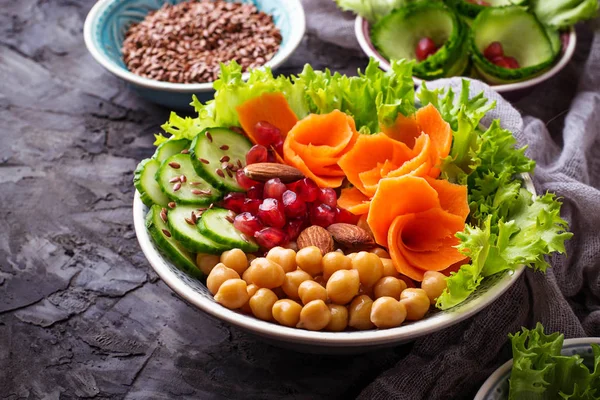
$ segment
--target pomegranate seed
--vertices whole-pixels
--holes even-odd
[[[320,226],[325,228],[334,223],[335,219],[335,212],[332,208],[325,204],[321,204],[317,205],[313,205],[310,212],[310,220],[311,224]]]
[[[253,186],[258,184],[258,182],[253,180],[249,178],[244,174],[243,169],[238,169],[236,172],[236,180],[239,185],[244,189],[248,190],[249,189]]]
[[[259,121],[255,126],[255,131],[256,139],[258,143],[264,146],[268,146],[273,145],[277,143],[282,139],[280,130],[273,125],[265,121]]]
[[[260,183],[258,183],[248,189],[246,193],[247,197],[251,199],[258,199],[262,200],[263,196],[264,186],[264,184]]]
[[[498,57],[494,59],[493,58],[492,63],[502,68],[510,69],[510,65],[508,61],[507,61],[505,57]]]
[[[316,200],[319,194],[319,189],[316,183],[309,178],[304,178],[296,183],[295,190],[297,194],[300,199],[306,202],[312,202]]]
[[[276,228],[271,227],[267,227],[255,233],[254,237],[256,241],[262,248],[266,249],[270,249],[277,246],[281,245],[287,242],[286,234],[283,230]]]
[[[246,198],[241,208],[242,213],[243,212],[248,212],[253,214],[257,214],[259,206],[263,202],[259,199],[252,199]]]
[[[283,193],[287,190],[285,183],[284,185],[279,178],[274,178],[267,181],[264,186],[263,198],[273,198],[281,201]]]
[[[335,223],[347,223],[355,225],[358,221],[360,217],[351,213],[348,211],[344,209],[338,208],[336,208],[335,213]]]
[[[416,57],[418,61],[422,61],[426,59],[437,52],[437,48],[435,43],[432,39],[428,37],[423,37],[425,38],[420,39],[416,47],[415,54],[416,52]]]
[[[503,57],[504,53],[502,45],[500,42],[494,41],[496,42],[493,42],[484,50],[483,54],[487,59],[491,61],[498,57]]]
[[[273,149],[281,156],[283,155],[283,150],[284,140],[282,139],[280,139],[277,143],[273,145]]]
[[[226,195],[223,199],[221,203],[223,207],[236,213],[240,213],[242,211],[242,207],[246,198],[245,193],[231,192]]]
[[[259,219],[255,216],[247,212],[244,212],[235,216],[233,224],[236,229],[249,236],[253,237],[256,232],[264,228],[264,226]]]
[[[252,146],[246,155],[246,164],[248,165],[256,163],[261,163],[267,161],[268,153],[267,148],[259,144]]]
[[[286,216],[292,218],[301,217],[299,216],[305,215],[307,208],[305,202],[298,198],[298,195],[294,192],[290,190],[286,190],[282,196],[282,200]]]
[[[330,188],[321,188],[317,198],[320,202],[325,204],[333,208],[335,208],[337,204],[337,195],[334,189]]]
[[[517,60],[513,57],[504,57],[506,62],[508,63],[510,69],[516,69],[520,68],[520,66]]]
[[[291,219],[285,224],[284,231],[286,232],[288,240],[296,240],[299,234],[303,231],[307,224],[305,219],[301,218],[294,218],[296,219]]]
[[[259,207],[257,214],[258,217],[265,225],[278,228],[283,228],[286,222],[283,205],[276,199],[268,198],[263,200],[263,201]]]

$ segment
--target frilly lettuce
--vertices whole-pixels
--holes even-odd
[[[513,360],[510,382],[509,400],[552,400],[557,399],[580,400],[600,400],[600,346],[592,344],[594,363],[592,372],[584,363],[580,355],[562,356],[561,351],[564,339],[564,335],[557,333],[546,335],[543,327],[539,322],[535,329],[529,330],[524,328],[521,332],[509,336],[512,342]]]
[[[322,114],[338,109],[352,116],[361,133],[377,133],[381,124],[390,125],[395,121],[398,113],[408,115],[414,112],[414,85],[412,79],[412,63],[403,60],[393,62],[390,71],[386,72],[379,69],[379,64],[372,59],[363,73],[359,71],[358,76],[350,77],[328,71],[315,71],[310,65],[306,65],[300,75],[288,77],[282,76],[274,77],[270,68],[251,71],[247,80],[243,80],[241,67],[235,61],[227,65],[222,64],[220,78],[214,82],[215,94],[214,99],[203,104],[194,96],[191,104],[199,116],[195,118],[181,117],[172,112],[169,121],[162,125],[163,130],[175,138],[186,138],[191,139],[205,128],[213,126],[240,126],[235,107],[264,93],[279,92],[284,94],[296,116],[300,119],[311,113]],[[168,138],[156,134],[156,146]]]
[[[545,25],[557,29],[563,29],[573,25],[580,21],[593,18],[597,16],[599,7],[598,0],[531,0],[530,5],[532,10],[540,21]]]
[[[390,13],[391,11],[408,3],[420,0],[335,0],[339,7],[344,10],[353,12],[373,23],[377,21],[384,16]]]

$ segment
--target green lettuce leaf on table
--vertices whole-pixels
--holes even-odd
[[[584,363],[580,355],[566,356],[561,355],[561,350],[563,346],[564,335],[557,333],[546,335],[543,327],[539,322],[534,329],[530,330],[523,328],[521,332],[509,336],[512,344],[513,358],[513,366],[511,372],[510,383],[509,400],[551,400],[558,399],[581,400],[600,400],[600,346],[592,344],[594,356],[594,364],[592,372]]]

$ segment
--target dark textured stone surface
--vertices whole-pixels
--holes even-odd
[[[269,346],[244,333],[216,321],[182,301],[154,275],[139,248],[133,230],[131,208],[133,195],[132,174],[138,161],[153,154],[152,135],[167,118],[169,111],[145,102],[129,90],[125,84],[102,69],[88,54],[82,39],[82,23],[93,1],[48,0],[0,0],[0,215],[0,399],[60,399],[89,398],[101,399],[242,398],[280,399],[347,398],[356,394],[382,371],[399,360],[406,348],[391,349],[359,356],[336,357],[301,354]],[[326,44],[309,35],[281,72],[298,72],[305,62],[347,73],[367,63],[358,53]],[[553,109],[535,109],[534,93],[517,103],[524,111],[538,113],[547,121],[568,106],[569,95]],[[536,93],[546,93],[561,89],[544,84]]]

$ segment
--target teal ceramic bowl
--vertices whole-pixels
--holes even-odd
[[[473,400],[507,400],[509,397],[509,382],[513,361],[511,359],[495,371],[484,383]],[[571,356],[577,354],[581,356],[588,367],[593,371],[594,358],[592,349],[590,343],[600,344],[600,338],[593,337],[569,339],[564,340],[563,347],[561,353],[565,356]]]
[[[142,21],[150,11],[158,9],[165,3],[177,4],[184,0],[99,0],[89,12],[84,25],[84,38],[86,46],[94,59],[110,72],[129,83],[144,98],[172,109],[188,109],[193,93],[204,101],[210,99],[214,94],[212,83],[184,84],[164,82],[145,78],[134,74],[126,68],[121,56],[121,46],[126,32],[131,23]],[[237,2],[252,3],[260,10],[273,16],[275,24],[281,32],[282,41],[279,51],[265,66],[275,68],[282,64],[296,49],[304,36],[306,26],[304,11],[300,0],[236,0]]]

